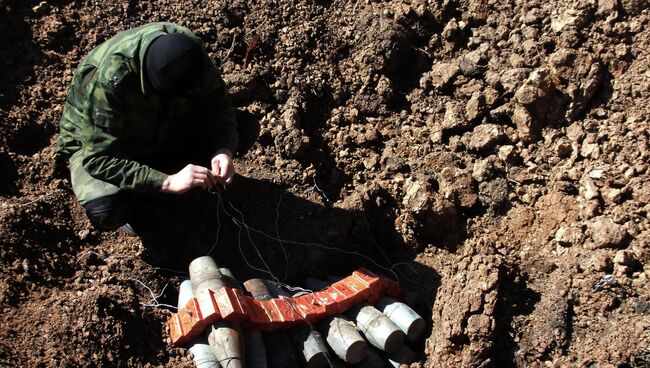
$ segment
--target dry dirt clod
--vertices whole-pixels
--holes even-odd
[[[581,226],[577,224],[573,224],[569,226],[563,226],[558,229],[555,234],[555,239],[557,243],[563,246],[573,246],[577,245],[582,244],[585,238],[583,230]]]
[[[623,226],[616,223],[606,216],[598,216],[588,223],[588,228],[595,248],[617,248],[625,245],[628,235]]]
[[[498,144],[504,141],[506,136],[501,126],[494,124],[481,124],[475,128],[472,132],[464,135],[462,139],[466,142],[468,149],[476,151],[486,151],[494,148]]]
[[[457,64],[451,63],[440,63],[434,65],[431,70],[423,76],[420,80],[420,87],[424,89],[431,87],[436,89],[440,89],[444,88],[448,86],[452,83],[454,79],[460,72],[460,68]]]

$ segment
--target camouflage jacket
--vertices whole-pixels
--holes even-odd
[[[169,33],[183,33],[201,42],[189,29],[168,23],[152,23],[121,32],[91,51],[78,67],[68,93],[60,124],[60,134],[57,141],[57,151],[82,160],[83,168],[93,177],[124,189],[140,191],[155,190],[160,188],[167,175],[151,167],[149,160],[172,148],[166,146],[165,142],[184,124],[193,124],[191,116],[199,110],[208,121],[205,126],[215,152],[223,147],[235,152],[237,137],[234,113],[224,83],[215,67],[206,54],[206,61],[210,68],[200,88],[187,98],[164,99],[155,92],[146,77],[142,65],[147,48],[156,37]]]

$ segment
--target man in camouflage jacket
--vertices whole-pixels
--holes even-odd
[[[258,123],[244,114],[237,114],[231,105],[224,82],[208,56],[200,40],[188,29],[171,23],[153,23],[123,31],[91,51],[78,67],[68,93],[60,124],[61,131],[57,141],[58,152],[69,157],[72,187],[94,226],[103,230],[114,229],[127,223],[133,211],[133,194],[144,192],[183,193],[195,187],[208,189],[217,184],[230,184],[235,173],[232,158],[234,152],[242,153],[253,145],[259,131]]]

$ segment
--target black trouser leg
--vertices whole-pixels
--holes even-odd
[[[100,230],[114,230],[124,225],[130,221],[133,215],[134,205],[132,195],[123,191],[114,194],[94,199],[89,201],[84,205],[87,215],[94,227]]]

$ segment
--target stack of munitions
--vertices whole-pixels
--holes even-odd
[[[384,296],[372,305],[365,302],[353,306],[342,314],[328,317],[313,325],[306,322],[289,330],[261,332],[241,327],[235,323],[223,320],[212,324],[204,335],[192,341],[190,350],[197,368],[215,368],[219,366],[236,368],[246,366],[251,368],[298,367],[318,368],[347,366],[352,367],[396,367],[418,361],[417,355],[408,347],[406,343],[416,343],[422,336],[426,328],[424,320],[407,305],[389,297]],[[199,257],[190,264],[190,281],[183,282],[179,291],[179,308],[186,305],[193,296],[200,300],[202,293],[212,293],[226,286],[246,291],[256,300],[272,300],[292,297],[272,281],[252,278],[241,285],[228,269],[219,269],[211,257]],[[321,280],[307,279],[305,283],[306,287],[315,291],[327,288],[329,284]]]
[[[244,346],[243,337],[240,326],[234,322],[226,321],[219,321],[212,324],[207,330],[207,336],[208,342],[212,349],[217,362],[230,368],[244,368]],[[226,286],[225,278],[213,259],[207,255],[196,259],[191,262],[189,267],[189,271],[193,294],[198,297],[202,294],[208,293],[212,290],[218,290]]]

